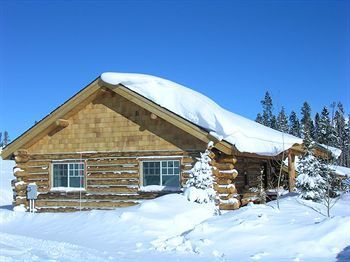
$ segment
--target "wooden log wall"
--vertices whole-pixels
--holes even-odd
[[[192,167],[199,152],[163,151],[151,152],[128,152],[84,153],[80,154],[76,153],[64,154],[47,154],[29,155],[25,161],[18,161],[14,171],[16,179],[13,184],[15,196],[14,205],[24,204],[28,208],[29,204],[26,198],[26,188],[29,183],[35,183],[38,187],[39,194],[36,203],[37,212],[59,212],[98,209],[111,209],[135,205],[146,199],[152,199],[165,194],[169,192],[144,192],[140,191],[141,182],[140,167],[140,161],[156,159],[154,160],[176,159],[180,160],[181,166],[181,174],[180,181],[184,186],[188,178],[188,172]],[[85,177],[85,191],[56,191],[52,188],[51,173],[52,163],[64,163],[79,162],[82,161],[86,164]]]

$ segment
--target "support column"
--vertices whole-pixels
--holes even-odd
[[[295,188],[296,173],[295,168],[295,155],[290,149],[288,152],[288,164],[289,182],[289,192],[293,192]]]

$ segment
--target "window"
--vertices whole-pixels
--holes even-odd
[[[146,186],[153,185],[157,185],[171,187],[180,187],[180,161],[176,160],[167,160],[165,161],[147,161],[143,162],[143,185]]]
[[[54,163],[53,166],[53,188],[58,187],[79,188],[84,188],[84,163]]]

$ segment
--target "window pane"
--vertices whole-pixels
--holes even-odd
[[[178,174],[180,174],[180,170],[177,166],[177,168],[174,168],[174,174],[180,175]]]
[[[167,162],[165,161],[162,162],[162,167],[167,167]]]
[[[166,168],[162,168],[162,174],[164,175],[165,174],[166,176],[167,172],[167,169]]]
[[[169,175],[167,176],[163,176],[162,178],[163,186],[174,187],[180,187],[179,178],[180,177],[176,175],[172,176],[169,176]]]
[[[70,177],[70,185],[68,186],[77,188],[84,187],[84,178],[82,177]]]
[[[173,161],[168,161],[168,167],[173,167]]]
[[[179,167],[179,161],[174,161],[174,167]]]
[[[61,164],[54,164],[53,167],[53,186],[56,187],[67,187],[68,179],[67,165]]]
[[[160,185],[160,178],[159,174],[158,176],[153,175],[151,176],[145,176],[144,179],[144,186],[153,185]]]
[[[143,163],[143,177],[144,183],[143,181],[144,186],[153,185],[160,185],[160,162],[149,162],[149,161]]]
[[[168,168],[168,174],[173,175],[171,174],[175,174],[173,172],[173,168]]]

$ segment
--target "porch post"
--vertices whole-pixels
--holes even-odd
[[[295,170],[295,156],[291,150],[289,150],[288,153],[288,164],[289,182],[289,192],[293,192],[295,188],[296,171]]]

